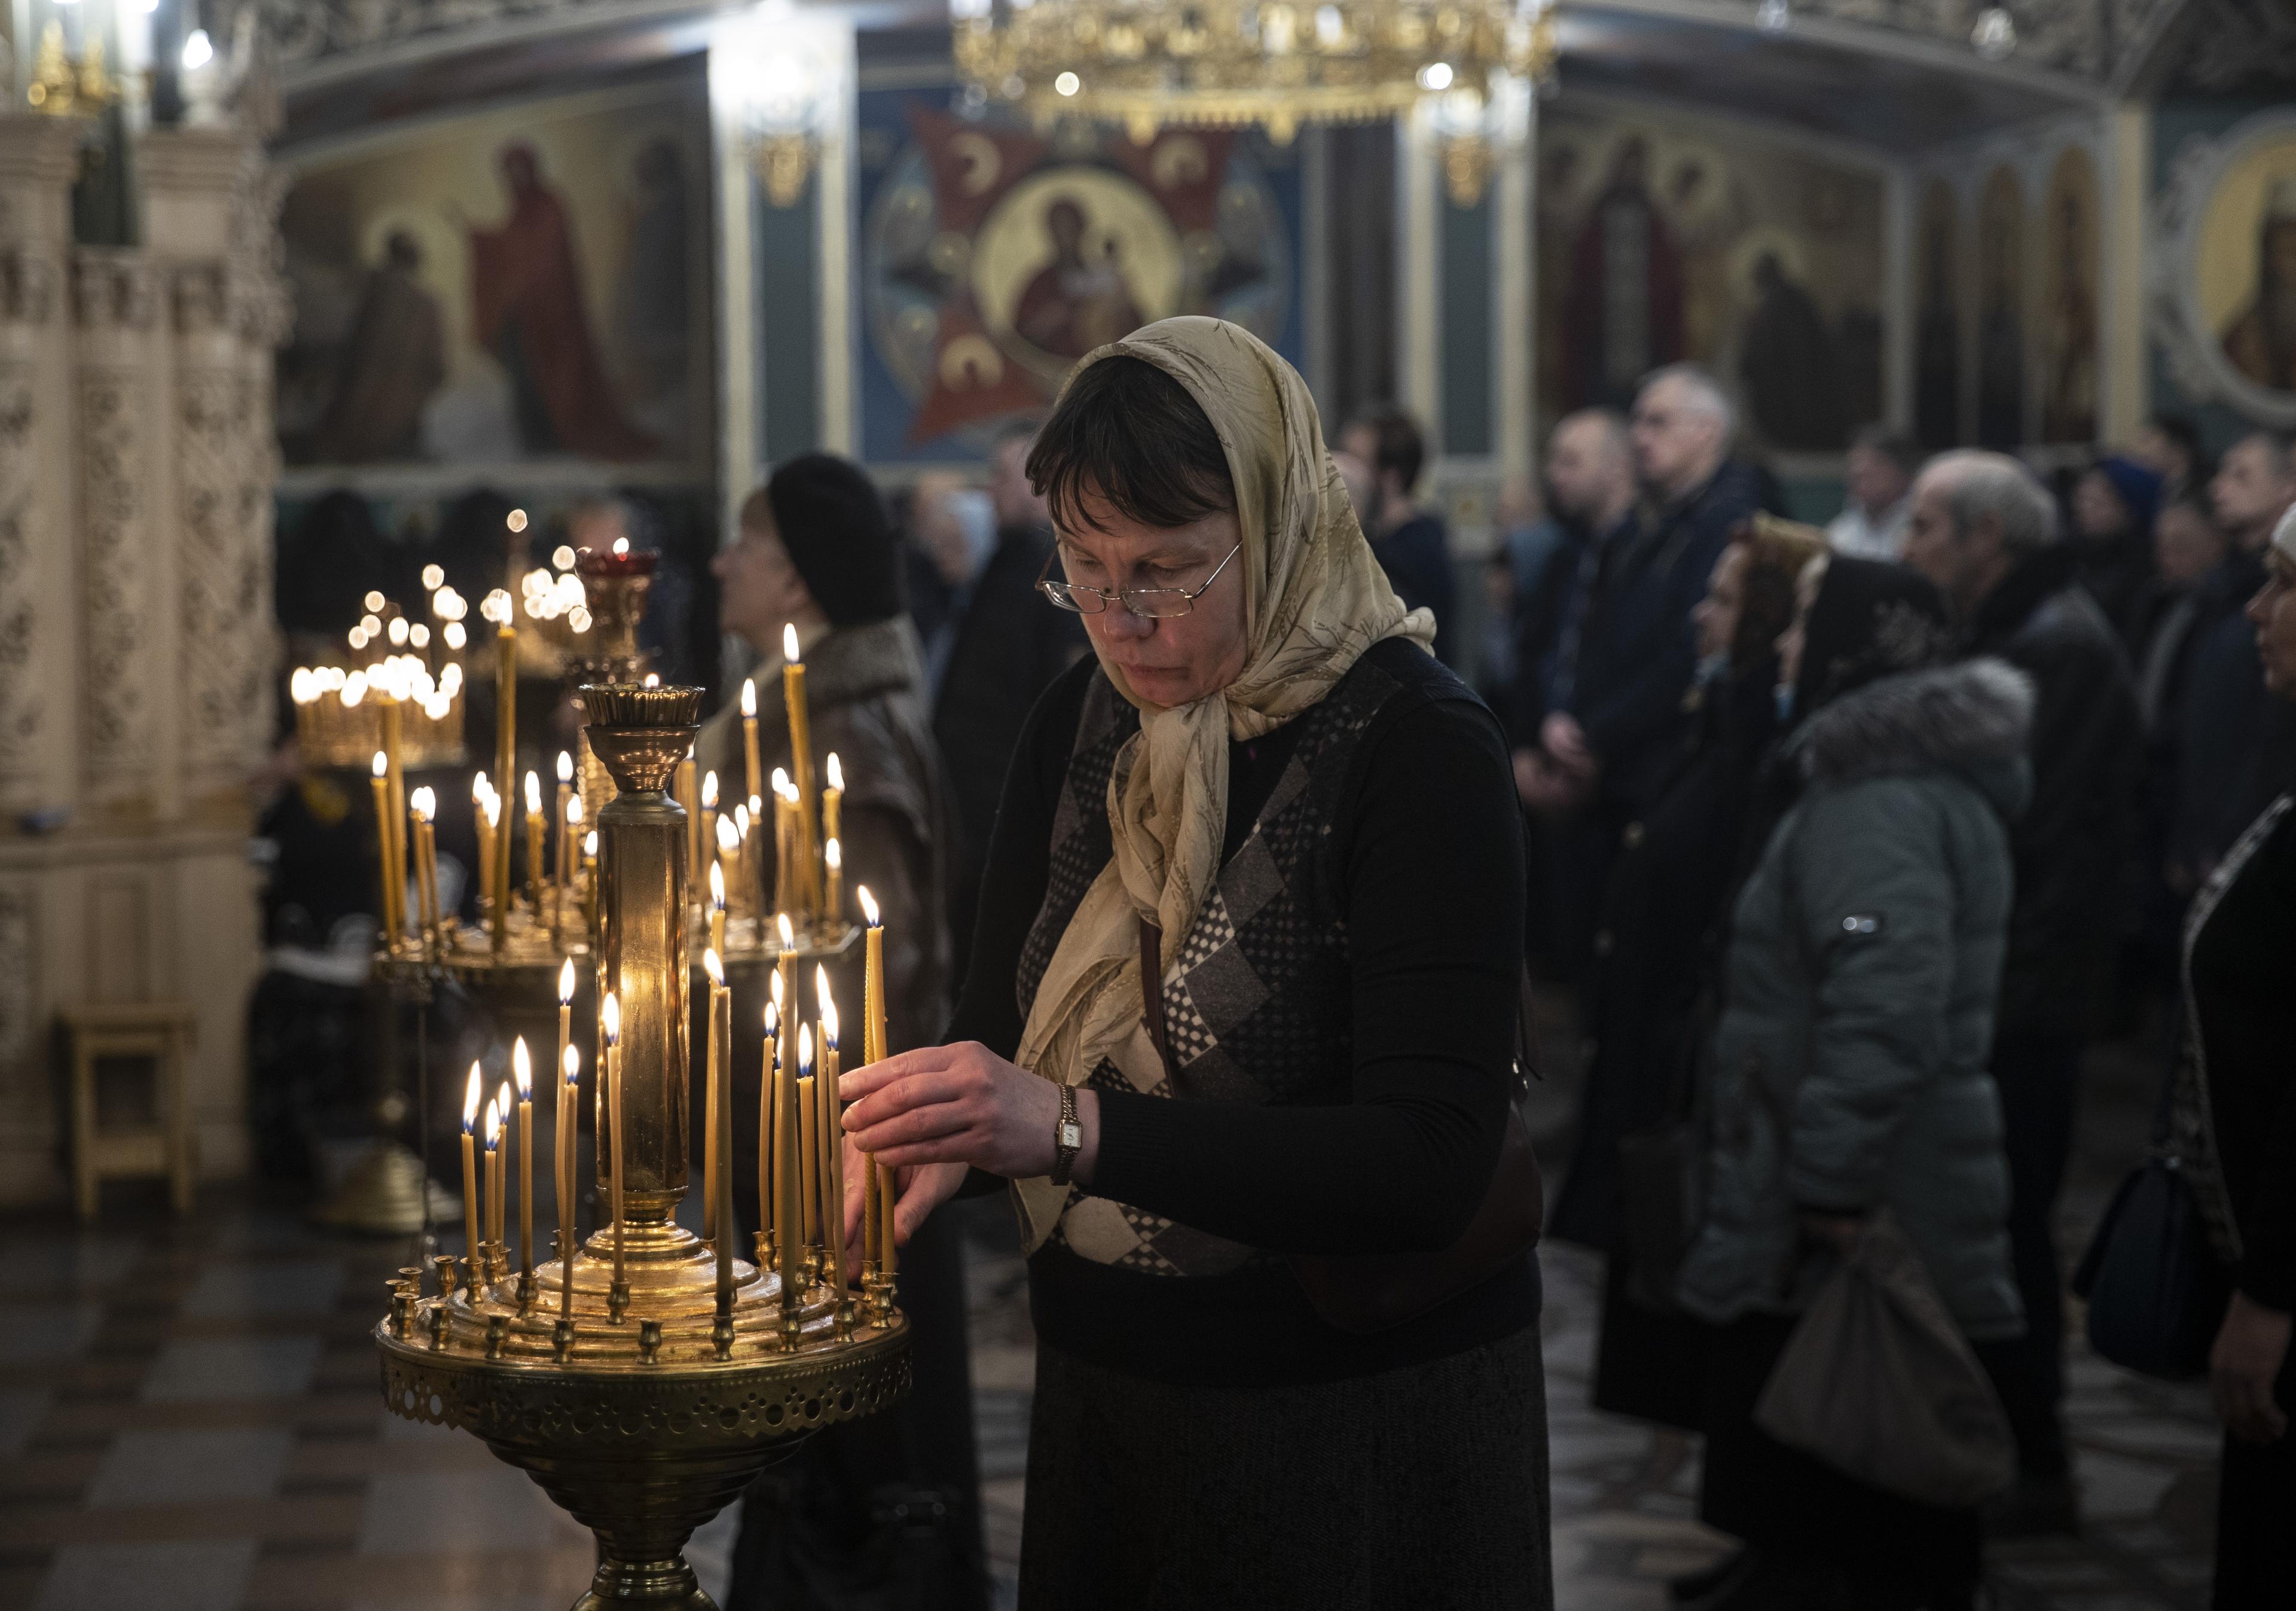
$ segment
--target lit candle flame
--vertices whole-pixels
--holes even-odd
[[[824,770],[827,786],[841,791],[844,786],[840,762],[836,752],[830,752],[826,757]]]
[[[558,781],[562,784],[568,784],[571,780],[573,769],[572,759],[570,752],[562,750],[557,757],[556,772]]]
[[[718,791],[717,773],[712,769],[705,773],[701,788],[701,801],[704,808],[714,810],[718,803]]]
[[[830,983],[824,965],[816,965],[816,999],[819,1005],[823,1042],[824,1049],[835,1049],[838,1045],[838,1016],[831,992]]]
[[[524,791],[527,810],[529,815],[538,815],[540,811],[540,786],[537,774],[529,769],[525,777]]]
[[[584,810],[582,798],[578,793],[570,794],[567,808],[567,822],[571,826],[578,826],[584,821]]]
[[[467,1087],[463,1114],[463,1128],[467,1133],[475,1130],[481,1099],[482,1078],[480,1063],[474,1061],[472,1066]]]
[[[486,772],[482,769],[475,772],[472,787],[472,797],[474,803],[482,802],[490,786]]]
[[[586,832],[584,838],[584,853],[586,857],[594,859],[598,844],[598,834],[596,830],[593,829]]]
[[[813,1053],[810,1024],[800,1023],[798,1033],[798,1066],[800,1079],[811,1077],[813,1066]]]
[[[750,808],[745,805],[736,805],[732,818],[737,839],[746,839],[749,833],[751,818]],[[726,819],[721,817],[720,823],[722,828]]]
[[[485,803],[485,810],[489,828],[498,826],[501,816],[501,801],[499,795],[489,790]]]
[[[775,766],[771,774],[770,785],[776,797],[785,797],[789,791],[791,781],[787,769]]]
[[[363,607],[369,612],[379,612],[385,607],[386,600],[384,595],[378,590],[369,590],[363,597]]]
[[[743,718],[754,718],[757,713],[757,695],[754,682],[745,679],[742,685],[741,693],[741,707]]]
[[[355,707],[362,702],[367,690],[367,679],[364,672],[355,671],[350,674],[340,694],[340,703],[347,709]]]
[[[506,516],[506,527],[512,533],[524,532],[528,524],[528,515],[522,508],[512,508]]]
[[[794,944],[793,928],[791,918],[785,911],[777,915],[777,925],[782,946],[785,949],[792,949]]]
[[[776,1011],[777,1015],[783,1005],[783,988],[780,973],[777,969],[769,977],[769,985],[771,1000],[770,1004]]]
[[[825,865],[830,871],[841,871],[841,850],[840,841],[832,836],[825,841],[824,852]]]
[[[715,948],[704,948],[703,966],[713,985],[721,988],[725,985],[725,975],[722,965]]]
[[[630,551],[630,541],[627,536],[616,538],[612,546],[612,553],[617,556],[627,555]]]
[[[606,1041],[609,1046],[618,1045],[620,1036],[620,1015],[616,996],[612,991],[604,993],[601,1007],[601,1017]]]
[[[434,563],[425,565],[421,573],[421,584],[426,591],[434,592],[443,584],[445,578],[442,567]]]
[[[856,898],[863,911],[867,926],[873,928],[881,925],[881,918],[877,904],[865,884],[855,887]]]
[[[730,854],[738,850],[738,834],[732,818],[720,817],[716,824],[720,852]]]
[[[500,1127],[496,1100],[489,1097],[485,1107],[485,1124],[481,1135],[482,1145],[489,1154],[494,1151],[500,1138]]]
[[[562,1005],[570,1004],[574,994],[576,979],[573,960],[570,956],[563,963],[559,978],[559,999]]]
[[[767,1002],[762,1011],[763,1033],[768,1043],[772,1042],[778,1035],[780,1008],[778,999]]]
[[[514,1040],[512,1061],[513,1073],[519,1097],[522,1100],[530,1101],[532,1093],[532,1074],[530,1056],[523,1035]]]
[[[563,1059],[563,1073],[565,1083],[570,1087],[578,1085],[580,1059],[578,1048],[570,1043],[565,1049]]]
[[[709,866],[709,879],[711,903],[713,909],[721,912],[726,909],[726,904],[725,880],[721,863],[713,860]]]
[[[433,789],[426,785],[414,793],[411,802],[421,820],[427,825],[434,821],[436,814],[436,796]]]
[[[505,1080],[499,1085],[497,1097],[488,1105],[490,1119],[498,1139],[503,1136],[512,1106],[511,1083]]]
[[[798,637],[793,622],[784,624],[783,639],[784,661],[791,666],[802,664]]]
[[[373,775],[379,779],[388,777],[388,760],[385,752],[379,750],[374,753],[373,760]]]
[[[660,674],[650,672],[645,675],[642,686],[647,688],[655,688],[660,686]]]

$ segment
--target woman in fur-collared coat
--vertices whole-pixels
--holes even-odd
[[[1677,1284],[1682,1307],[1710,1324],[1702,1518],[1747,1544],[1736,1576],[1702,1606],[1946,1611],[1969,1606],[1980,1570],[1977,1513],[1921,1505],[1852,1479],[1772,1440],[1755,1425],[1754,1405],[1800,1313],[1866,1216],[1887,1209],[1912,1242],[1949,1313],[1974,1344],[2018,1336],[2023,1324],[2005,1234],[2009,1192],[1999,1103],[1987,1068],[2013,889],[2007,829],[2028,799],[2032,688],[2021,673],[1992,659],[1940,667],[1946,612],[1930,584],[1901,568],[1833,556],[1805,571],[1797,620],[1780,643],[1782,681],[1804,715],[1788,751],[1804,783],[1777,824],[1734,908],[1724,1006],[1707,1068],[1702,1213]]]

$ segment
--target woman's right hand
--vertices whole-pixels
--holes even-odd
[[[898,1171],[894,1232],[896,1248],[906,1245],[933,1212],[959,1191],[969,1173],[969,1165],[959,1162],[907,1166]],[[862,1267],[864,1255],[861,1245],[865,1209],[866,1156],[848,1137],[844,1143],[846,1268],[857,1272]]]

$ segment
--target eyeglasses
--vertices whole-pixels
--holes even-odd
[[[1206,591],[1241,549],[1241,541],[1218,563],[1203,583],[1193,590],[1166,588],[1126,588],[1108,591],[1048,577],[1054,556],[1048,557],[1036,586],[1056,606],[1077,613],[1102,613],[1112,603],[1120,602],[1129,612],[1144,619],[1164,619],[1191,614],[1193,602]]]

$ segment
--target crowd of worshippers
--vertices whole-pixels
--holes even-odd
[[[2052,1234],[2089,1042],[2139,1029],[2162,1042],[2164,1136],[2172,1123],[2226,1279],[2205,1320],[2212,1390],[2225,1423],[2217,1606],[2281,1605],[2296,1573],[2296,1374],[2287,1344],[2296,1278],[2296,996],[2279,977],[2296,926],[2296,456],[2284,438],[2251,436],[2209,465],[2190,430],[2165,421],[2054,493],[2014,458],[1956,451],[1923,462],[1886,431],[1861,432],[1848,456],[1849,507],[1827,531],[1783,520],[1776,480],[1734,455],[1732,404],[1703,372],[1680,366],[1651,376],[1628,415],[1573,414],[1551,433],[1538,518],[1506,531],[1484,611],[1461,610],[1442,518],[1419,498],[1425,448],[1407,415],[1373,408],[1335,434],[1330,462],[1378,570],[1404,607],[1433,612],[1438,656],[1470,662],[1508,734],[1529,851],[1528,952],[1574,993],[1592,1064],[1547,1232],[1607,1253],[1595,1405],[1704,1434],[1702,1516],[1744,1547],[1675,1591],[1703,1607],[1967,1606],[1986,1536],[2079,1525],[2062,1410],[2068,1254]],[[892,1049],[938,1043],[967,969],[1000,808],[1039,699],[1086,651],[1084,621],[1041,595],[1062,578],[1053,520],[1027,469],[1039,423],[1020,421],[990,442],[985,478],[926,474],[886,497],[858,464],[820,453],[789,460],[744,502],[727,540],[693,542],[689,573],[665,563],[646,634],[667,675],[707,676],[709,566],[720,630],[758,651],[767,764],[787,752],[770,674],[787,622],[805,644],[816,747],[843,757],[846,866],[887,908]],[[927,1586],[922,1604],[987,1603],[957,1229],[940,1215],[903,1249],[903,1303],[916,1327],[915,1394],[767,1474],[745,1505],[730,1605],[837,1605],[865,1585]],[[1922,1503],[1850,1478],[1769,1436],[1755,1410],[1810,1298],[1811,1248],[1849,1249],[1886,1209],[1993,1384],[2016,1447],[2016,1485],[1984,1510]],[[272,810],[274,906],[358,908],[373,885],[354,793],[328,816],[325,779],[303,774]],[[346,493],[318,506],[280,565],[283,616],[301,587],[333,596],[376,544],[363,502]],[[269,1043],[258,1001],[255,1089],[305,1104],[326,1048]],[[643,506],[608,501],[574,511],[569,540],[676,547],[636,526]],[[487,555],[504,507],[450,510],[453,555]],[[728,689],[696,751],[728,775],[738,741]]]
[[[2052,489],[2014,457],[1964,450],[1923,458],[1887,429],[1860,432],[1848,456],[1849,505],[1827,530],[1777,519],[1760,473],[1734,456],[1732,403],[1705,374],[1685,366],[1650,376],[1628,417],[1589,410],[1556,425],[1544,462],[1546,520],[1501,547],[1513,606],[1492,629],[1483,689],[1514,733],[1517,786],[1534,834],[1531,949],[1575,991],[1591,1056],[1578,1132],[1547,1229],[1609,1254],[1594,1397],[1600,1408],[1705,1434],[1702,1516],[1746,1548],[1675,1588],[1700,1606],[1968,1604],[1983,1537],[2076,1531],[2079,1508],[2062,1419],[2069,1249],[2053,1235],[2090,1043],[2115,1032],[2159,1048],[2164,1141],[2177,1115],[2184,1164],[2228,1270],[2199,1319],[2225,1443],[2216,1606],[2282,1605],[2295,1578],[2296,1448],[2289,1311],[2296,1298],[2296,1091],[2284,962],[2296,955],[2296,833],[2286,820],[2296,753],[2296,456],[2287,437],[2251,434],[2210,464],[2185,423],[2164,419]],[[2017,1450],[2016,1486],[1982,1508],[1938,1509],[1851,1481],[1768,1438],[1755,1409],[1808,1295],[1777,1290],[1798,1245],[1850,1237],[1876,1207],[1894,1214],[1996,1388]],[[1665,1168],[1687,1151],[1699,1192],[1686,1210]],[[1925,1599],[1880,1597],[1882,1584],[1924,1585]]]

